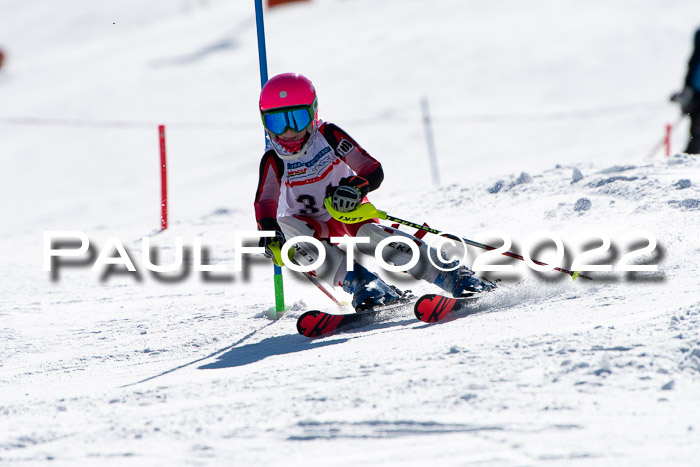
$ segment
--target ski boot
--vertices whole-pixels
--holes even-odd
[[[343,290],[353,295],[352,304],[353,308],[358,312],[371,309],[377,306],[387,305],[401,300],[402,294],[395,288],[387,284],[376,275],[368,270],[358,263],[355,263],[353,270],[348,272],[344,279],[342,284]]]
[[[464,266],[462,266],[450,271],[442,271],[438,274],[433,283],[445,291],[451,293],[453,297],[458,298],[472,297],[476,294],[493,290],[497,286],[492,282],[476,277],[473,271]]]

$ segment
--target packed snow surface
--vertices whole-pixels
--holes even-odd
[[[0,465],[552,465],[697,465],[700,453],[700,157],[683,154],[688,122],[674,126],[671,158],[663,154],[664,127],[678,121],[678,109],[666,101],[681,85],[700,11],[697,0],[588,2],[312,0],[265,10],[270,74],[298,70],[316,83],[322,119],[339,124],[384,165],[386,179],[371,201],[392,215],[499,247],[508,238],[517,252],[533,239],[532,256],[545,261],[556,256],[551,236],[561,239],[565,254],[559,265],[568,269],[574,260],[613,269],[588,273],[594,280],[538,272],[515,260],[513,272],[488,274],[501,280],[497,289],[442,324],[416,321],[410,308],[388,313],[369,326],[311,340],[296,333],[296,319],[305,309],[333,309],[333,303],[303,278],[285,269],[287,312],[275,322],[265,316],[274,303],[271,264],[261,256],[250,257],[241,272],[234,271],[236,233],[255,229],[252,204],[264,138],[256,108],[260,83],[253,2],[199,1],[6,0],[0,8],[0,46],[8,56],[0,74],[0,159],[3,168],[0,273]],[[74,263],[44,271],[44,233],[57,230],[84,232],[92,249]],[[157,124],[167,125],[170,227],[161,233]],[[441,183],[433,185],[420,100],[428,99]],[[171,273],[152,274],[144,264],[144,236],[151,244],[154,263],[170,264],[184,245],[184,265]],[[115,257],[114,243],[122,243],[136,270],[91,266],[102,252]],[[432,286],[380,271],[385,280],[418,293],[438,292]],[[220,270],[196,271],[200,241],[203,262]],[[625,265],[657,265],[656,270],[625,272]],[[469,264],[484,251],[470,248]],[[349,295],[336,288],[337,299],[349,302]],[[365,265],[378,271],[373,258],[362,258]]]

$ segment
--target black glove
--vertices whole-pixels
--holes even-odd
[[[682,91],[674,93],[670,97],[670,101],[677,103],[681,106],[682,113],[689,113],[691,109],[694,98],[694,92],[692,88],[686,86]]]
[[[272,231],[276,232],[274,237],[261,237],[258,246],[265,248],[264,256],[273,259],[274,255],[269,247],[276,242],[278,249],[282,247],[286,241],[284,234],[276,220],[268,217],[269,218],[262,218],[258,223],[258,230]]]
[[[356,188],[358,190],[361,199],[367,195],[369,191],[369,181],[361,176],[355,175],[354,176],[346,177],[340,180],[339,186],[348,186]]]
[[[328,195],[331,199],[331,204],[336,211],[343,212],[350,212],[357,208],[369,191],[369,184],[368,180],[360,176],[355,175],[341,179],[338,186],[329,188]]]

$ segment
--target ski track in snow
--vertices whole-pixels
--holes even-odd
[[[192,240],[201,236],[209,263],[233,268],[233,231],[254,229],[251,206],[262,136],[255,108],[259,83],[252,5],[234,2],[123,2],[98,8],[87,0],[77,0],[71,13],[55,1],[7,2],[0,20],[0,40],[7,40],[8,60],[0,75],[1,118],[23,116],[61,120],[62,126],[1,123],[0,159],[7,170],[3,210],[0,315],[0,465],[490,465],[671,465],[696,466],[700,457],[700,239],[700,158],[685,155],[646,157],[664,125],[678,116],[665,97],[682,79],[697,2],[587,3],[569,1],[528,4],[507,0],[482,4],[451,0],[426,8],[425,3],[319,0],[270,11],[266,19],[271,71],[303,68],[319,88],[322,117],[342,125],[383,162],[387,179],[371,200],[391,214],[480,241],[497,242],[493,229],[507,234],[518,251],[529,234],[543,229],[557,234],[566,246],[565,268],[579,252],[597,247],[596,232],[611,237],[612,250],[589,259],[595,264],[616,264],[624,253],[645,245],[625,234],[645,229],[659,241],[654,251],[635,260],[660,265],[657,273],[590,272],[593,282],[556,273],[535,274],[517,260],[514,274],[502,274],[498,289],[440,324],[422,324],[408,308],[381,315],[373,325],[312,340],[296,334],[296,319],[305,309],[328,309],[332,303],[304,279],[285,271],[286,300],[292,307],[278,322],[264,318],[273,301],[269,260],[258,257],[246,262],[245,272],[201,274],[193,269]],[[54,279],[40,266],[44,230],[85,230],[96,254],[112,235],[122,240],[139,273],[92,273],[88,264],[61,268]],[[171,226],[157,234],[158,200],[155,121],[168,122]],[[443,186],[427,186],[419,94],[429,95]],[[141,238],[148,235],[162,265],[175,258],[175,238],[182,237],[187,248],[182,271],[158,278],[143,268]],[[315,46],[280,55],[289,42],[288,25],[314,23]],[[387,280],[418,295],[438,290],[405,277],[381,272]],[[362,24],[366,34],[349,33],[348,24]],[[340,65],[319,58],[342,57]],[[361,261],[376,271],[372,258]]]

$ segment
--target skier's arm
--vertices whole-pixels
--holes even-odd
[[[280,189],[282,173],[284,169],[283,162],[275,154],[274,150],[269,150],[264,155],[261,161],[259,172],[259,179],[254,204],[256,220],[258,225],[258,230],[266,230],[273,226],[276,222],[277,211],[280,193]],[[275,221],[273,225],[271,221]]]
[[[380,163],[366,152],[361,146],[344,131],[335,125],[330,123],[323,123],[319,129],[339,157],[359,176],[367,180],[368,184],[368,191],[372,191],[378,188],[382,183],[384,176],[382,168]]]

